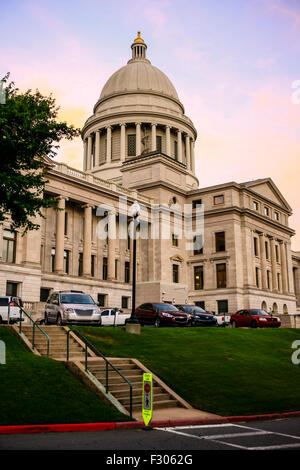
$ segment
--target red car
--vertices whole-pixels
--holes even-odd
[[[268,314],[266,311],[258,309],[244,309],[240,310],[231,316],[230,323],[232,327],[250,327],[254,328],[261,327],[280,327],[281,323],[280,319],[275,316]]]

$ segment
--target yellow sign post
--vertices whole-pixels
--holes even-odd
[[[143,373],[143,401],[142,399],[143,405],[143,419],[146,426],[147,428],[152,418],[153,397],[152,388],[152,374],[150,373]]]

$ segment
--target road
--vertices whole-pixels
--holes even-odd
[[[121,430],[89,432],[44,433],[34,434],[0,435],[0,451],[22,450],[105,450],[107,455],[115,458],[119,456],[118,451],[132,451],[132,455],[135,455],[134,451],[149,451],[155,455],[161,451],[172,451],[172,455],[180,454],[180,451],[221,450],[300,450],[300,417],[282,420],[233,424],[203,425],[162,428],[158,428],[148,431],[139,429],[133,430]],[[158,463],[153,461],[152,464]]]

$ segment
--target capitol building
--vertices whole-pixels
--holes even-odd
[[[136,200],[149,215],[153,207],[159,207],[158,217],[162,224],[171,219],[169,237],[153,236],[151,219],[146,227],[147,236],[137,238],[137,304],[149,302],[162,302],[194,304],[217,313],[230,312],[245,308],[261,308],[281,314],[300,314],[300,252],[291,251],[291,239],[296,232],[288,226],[292,209],[270,177],[244,182],[228,182],[204,188],[195,173],[195,144],[197,132],[169,78],[149,61],[146,44],[139,33],[131,46],[131,58],[106,81],[91,114],[82,128],[83,164],[81,171],[70,166],[47,159],[48,170],[45,197],[57,197],[59,210],[50,207],[39,220],[40,230],[27,232],[24,237],[21,230],[12,231],[9,222],[0,227],[0,295],[19,295],[31,311],[42,313],[45,300],[52,291],[70,289],[81,290],[89,294],[103,306],[131,309],[132,241],[129,229],[123,237],[119,237],[120,220]],[[180,212],[188,204],[191,208],[192,218],[196,219],[197,207],[204,207],[204,229],[200,246],[191,244],[189,250],[184,230],[179,230],[175,207]],[[117,236],[99,237],[99,222],[105,217],[114,217]],[[99,207],[108,207],[107,212],[99,213]]]

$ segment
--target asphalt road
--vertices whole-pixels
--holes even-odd
[[[99,451],[106,451],[107,458],[116,458],[123,455],[121,451],[132,451],[128,455],[134,455],[140,451],[148,451],[147,456],[152,459],[151,464],[159,464],[152,455],[158,455],[160,451],[171,451],[170,455],[179,455],[181,450],[185,456],[187,451],[210,450],[238,450],[242,451],[249,450],[300,450],[300,417],[282,420],[234,424],[204,425],[163,428],[158,428],[148,431],[139,429],[135,430],[121,430],[89,432],[42,433],[34,434],[0,435],[0,451],[33,450],[41,451],[46,450],[58,451],[62,450]]]

